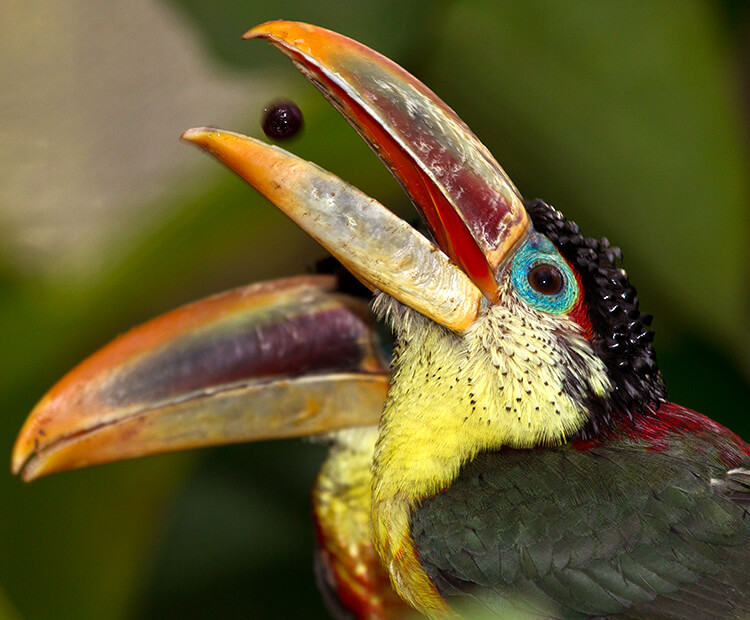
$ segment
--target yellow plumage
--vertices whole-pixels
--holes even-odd
[[[425,574],[411,545],[410,516],[415,503],[450,486],[463,465],[481,451],[560,444],[583,426],[588,419],[582,400],[572,393],[569,378],[575,376],[579,390],[604,397],[611,388],[604,365],[583,336],[580,327],[569,317],[552,318],[519,302],[508,280],[501,287],[499,302],[491,306],[461,335],[446,329],[382,294],[375,304],[376,311],[392,325],[396,338],[392,383],[385,406],[373,463],[373,524],[375,545],[390,571],[397,591],[419,610],[439,615],[450,612]]]

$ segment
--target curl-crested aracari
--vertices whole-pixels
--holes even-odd
[[[581,235],[577,226],[542,201],[525,202],[500,166],[458,116],[424,85],[383,56],[341,35],[306,24],[278,21],[252,28],[245,38],[265,38],[281,50],[351,123],[403,185],[429,230],[429,239],[357,189],[311,163],[249,137],[217,129],[191,129],[182,136],[228,165],[315,238],[375,294],[373,313],[388,323],[396,337],[392,367],[382,360],[367,303],[337,291],[333,277],[311,276],[263,283],[211,297],[159,317],[122,336],[72,370],[37,404],[18,437],[11,464],[27,481],[52,472],[175,449],[278,437],[330,434],[331,448],[312,495],[319,534],[318,573],[332,610],[371,618],[401,616],[411,607],[430,616],[452,616],[469,604],[495,614],[518,608],[546,617],[743,617],[750,612],[750,447],[734,434],[704,416],[668,402],[651,343],[650,318],[640,312],[636,293],[619,264],[619,249]]]

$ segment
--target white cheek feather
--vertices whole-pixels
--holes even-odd
[[[596,356],[575,322],[566,316],[553,317],[529,308],[507,293],[502,300],[469,328],[464,336],[472,360],[471,371],[477,375],[486,391],[484,395],[504,427],[502,441],[516,447],[543,444],[560,443],[581,427],[589,417],[584,404],[588,395],[603,396],[611,389],[603,362]]]

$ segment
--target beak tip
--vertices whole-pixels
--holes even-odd
[[[33,459],[38,450],[39,444],[39,437],[33,429],[36,428],[34,424],[30,424],[29,421],[34,419],[32,411],[32,416],[26,422],[19,433],[14,444],[11,456],[11,471],[13,475],[20,475],[24,481],[28,481],[27,472],[27,466]]]
[[[222,142],[221,138],[226,136],[229,132],[225,132],[213,126],[205,126],[203,127],[197,127],[188,129],[181,134],[180,141],[187,143],[193,144],[204,150],[211,150],[211,148],[220,142]]]
[[[54,470],[47,470],[42,463],[42,467],[36,466],[31,459],[28,460],[14,465],[12,471],[14,475],[19,476],[22,482],[29,483],[43,476],[48,473],[54,473]]]
[[[29,460],[30,455],[23,445],[17,443],[13,450],[11,458],[11,473],[15,476],[21,474],[23,479],[26,480],[26,476],[22,474],[25,463]]]
[[[285,20],[271,20],[255,26],[243,34],[242,39],[245,40],[256,38],[267,38],[279,30],[279,27],[286,23]]]
[[[42,476],[48,469],[48,460],[43,453],[49,446],[50,433],[56,432],[48,426],[51,416],[54,417],[54,400],[48,394],[35,406],[19,432],[12,450],[10,468],[13,475],[19,475],[25,483]]]
[[[202,127],[192,128],[188,129],[181,134],[180,140],[184,142],[199,143],[202,136],[204,136],[208,128]]]
[[[303,22],[283,20],[271,20],[253,27],[242,36],[243,40],[258,38],[268,40],[283,51],[286,47],[295,50],[307,47],[312,41],[317,40],[322,34],[326,37],[339,36],[332,32]]]

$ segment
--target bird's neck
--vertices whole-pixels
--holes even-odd
[[[540,329],[515,315],[499,310],[491,310],[460,336],[407,309],[393,306],[380,314],[390,315],[397,335],[392,383],[384,409],[373,464],[373,520],[375,544],[401,595],[426,614],[443,614],[439,597],[420,566],[411,542],[410,523],[412,508],[422,499],[449,487],[463,466],[481,451],[561,444],[586,423],[587,414],[581,401],[564,389],[569,363],[556,357],[558,350],[575,350],[581,364],[590,367],[587,388],[603,394],[609,387],[603,365],[588,352],[582,339],[566,342],[566,349],[555,347],[539,338]]]
[[[587,402],[589,396],[604,397],[610,389],[605,368],[572,320],[557,318],[553,327],[543,323],[550,320],[542,316],[513,312],[502,306],[491,308],[461,335],[451,332],[403,306],[392,306],[390,312],[380,312],[390,318],[396,333],[392,381],[382,417],[374,464],[376,483],[384,486],[381,493],[411,497],[417,500],[440,491],[454,480],[461,467],[478,453],[507,447],[518,448],[559,445],[575,434],[588,420]]]

